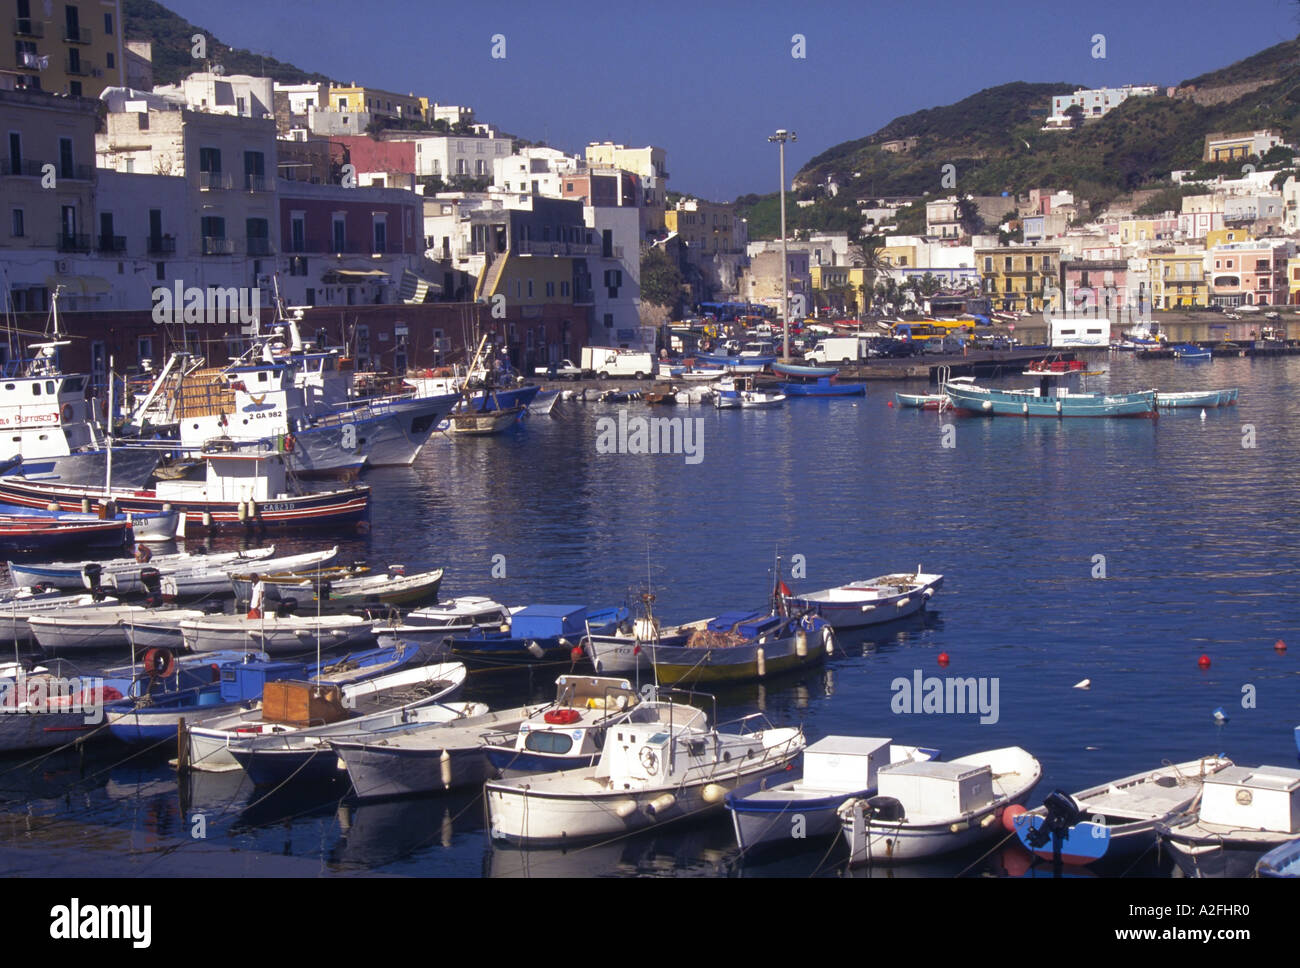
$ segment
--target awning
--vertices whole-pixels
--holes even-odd
[[[443,286],[425,279],[408,269],[403,271],[399,291],[399,295],[403,302],[410,304],[419,304],[425,302],[430,290],[441,291]]]
[[[69,295],[78,296],[85,296],[102,295],[111,292],[111,287],[107,281],[99,277],[91,276],[57,275],[45,277],[45,287],[52,291],[57,287],[62,287]]]
[[[331,277],[344,281],[366,281],[381,278],[387,278],[389,274],[380,270],[332,269],[324,273],[322,277],[323,281],[331,281]]]

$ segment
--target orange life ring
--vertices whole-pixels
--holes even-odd
[[[151,678],[168,678],[175,669],[175,659],[170,650],[163,648],[151,648],[145,653],[144,660],[146,670]]]
[[[543,717],[545,722],[549,724],[564,725],[570,725],[577,722],[580,718],[580,714],[577,710],[571,709],[558,709],[546,712]]]
[[[285,434],[283,441],[284,451],[287,453],[291,453],[294,451],[295,441],[293,434]]]
[[[64,423],[70,423],[73,419],[73,409],[71,403],[64,403],[62,410],[62,419]]]

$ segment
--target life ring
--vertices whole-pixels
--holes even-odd
[[[168,678],[175,669],[175,659],[171,651],[165,648],[151,648],[145,654],[144,663],[150,678]]]
[[[69,403],[64,403],[62,410],[62,419],[64,423],[70,423],[73,419],[73,406]]]
[[[651,747],[645,746],[639,752],[639,759],[648,774],[653,775],[658,774],[658,756],[655,750]]]
[[[543,719],[547,724],[562,725],[570,725],[579,721],[581,717],[577,710],[567,708],[548,711],[544,714]]]
[[[283,439],[284,451],[291,454],[294,450],[295,444],[295,437],[291,434],[286,434]]]

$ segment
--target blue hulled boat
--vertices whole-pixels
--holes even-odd
[[[450,638],[449,644],[452,655],[471,665],[499,667],[550,662],[572,662],[574,648],[581,652],[580,643],[585,635],[607,633],[630,619],[627,608],[612,608],[589,612],[583,605],[528,605],[513,613],[507,630],[486,630],[480,627]]]
[[[791,396],[829,397],[834,396],[861,396],[866,394],[866,383],[837,383],[832,376],[820,376],[801,380],[778,383],[782,393]]]
[[[1080,361],[1033,365],[1024,375],[1039,378],[1039,386],[1021,389],[996,389],[955,381],[944,383],[943,390],[957,413],[968,415],[1033,417],[1137,417],[1156,418],[1158,414],[1155,389],[1119,394],[1080,392],[1069,388],[1068,381],[1084,376],[1084,364]]]

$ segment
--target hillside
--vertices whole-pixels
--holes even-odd
[[[331,80],[327,75],[309,72],[271,57],[245,50],[235,49],[221,42],[208,31],[187,21],[153,0],[123,0],[123,26],[125,39],[150,40],[153,45],[153,66],[155,83],[161,85],[174,83],[200,67],[191,56],[192,35],[203,32],[208,38],[208,55],[211,62],[222,66],[227,74],[248,74],[271,77],[283,83],[321,82]]]
[[[954,104],[927,109],[897,118],[871,135],[836,145],[815,156],[795,176],[795,198],[816,199],[816,205],[802,209],[792,222],[800,228],[835,228],[854,221],[857,200],[889,196],[1022,193],[1032,187],[1068,188],[1096,207],[1137,188],[1166,186],[1170,170],[1201,167],[1204,139],[1209,132],[1277,127],[1293,143],[1300,143],[1300,38],[1280,43],[1226,67],[1189,80],[1172,98],[1163,95],[1130,99],[1108,115],[1069,131],[1040,131],[1054,94],[1071,92],[1075,85],[1014,83],[983,90]],[[774,196],[747,196],[739,202],[751,218],[751,238],[774,237]],[[883,150],[881,142],[915,137],[916,143],[900,153]],[[946,164],[955,166],[957,181],[954,189],[942,187],[940,174]],[[833,199],[820,190],[832,178],[840,190]]]

